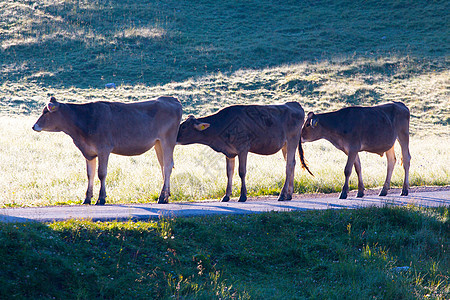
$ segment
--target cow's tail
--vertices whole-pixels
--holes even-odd
[[[308,166],[304,157],[303,149],[302,148],[301,140],[300,138],[298,149],[299,149],[299,153],[301,164],[303,169],[305,169],[313,176],[315,175],[309,170]]]

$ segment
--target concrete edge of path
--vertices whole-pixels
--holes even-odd
[[[336,194],[328,195],[295,195],[292,201],[279,202],[275,196],[268,196],[253,198],[244,203],[232,201],[226,203],[217,201],[187,202],[163,204],[150,203],[146,204],[117,204],[101,206],[89,205],[59,206],[16,208],[10,208],[0,209],[0,222],[18,223],[23,222],[50,222],[68,220],[72,219],[98,221],[142,221],[161,218],[224,215],[249,214],[273,211],[286,211],[320,209],[354,209],[373,206],[379,207],[388,206],[401,206],[412,205],[422,207],[450,206],[450,186],[424,189],[414,189],[407,197],[401,197],[394,189],[388,196],[382,197],[377,196],[375,192],[370,191],[362,198],[350,197],[344,200],[338,199]]]

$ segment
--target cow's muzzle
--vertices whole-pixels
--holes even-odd
[[[32,128],[33,130],[38,132],[42,131],[42,129],[36,122]]]

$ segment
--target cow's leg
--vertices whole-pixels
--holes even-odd
[[[282,147],[281,151],[282,150],[283,157],[286,162],[287,160],[287,144],[286,144]]]
[[[354,164],[355,170],[357,174],[358,178],[358,190],[357,197],[361,198],[362,197],[364,196],[364,190],[365,190],[363,182],[360,159],[358,154],[357,153]]]
[[[292,199],[292,195],[294,190],[293,182],[295,167],[294,169],[293,167],[291,176],[292,180],[292,184],[289,184],[288,192],[288,196],[286,199],[286,200],[290,200]],[[282,153],[285,161],[287,164],[288,159],[287,158],[287,152],[288,152],[287,148],[287,144],[285,144],[282,148]],[[295,160],[295,156],[294,154],[294,158]]]
[[[168,203],[168,199],[170,195],[170,177],[174,166],[173,155],[175,144],[171,144],[164,141],[162,141],[158,144],[157,142],[154,147],[161,147],[162,152],[163,156],[163,167],[162,165],[164,183],[157,203],[163,204],[164,203]]]
[[[234,172],[235,164],[235,160],[234,156],[233,158],[226,157],[226,163],[227,183],[226,194],[222,199],[221,201],[224,202],[228,202],[230,199],[232,192],[232,183]]]
[[[156,140],[155,146],[154,146],[157,157],[159,163],[161,168],[162,176],[164,179],[164,170],[163,151],[159,139],[157,142]]]
[[[109,156],[109,152],[107,153],[98,155],[98,177],[100,181],[101,186],[100,187],[99,197],[96,203],[96,205],[104,205],[106,202],[106,184],[107,168]]]
[[[245,179],[246,175],[246,170],[247,158],[248,152],[244,152],[238,155],[239,163],[239,175],[241,179],[241,190],[240,195],[239,202],[245,202],[247,199],[247,191]]]
[[[164,202],[165,196],[165,179],[164,181],[165,176],[164,167],[164,155],[161,143],[159,140],[157,140],[154,146],[158,161],[160,165],[162,177],[163,179],[163,185],[162,189],[158,198],[158,203],[166,203]]]
[[[285,183],[279,196],[278,201],[284,201],[292,199],[294,179],[295,163],[296,165],[295,159],[295,155],[297,144],[296,142],[292,145],[286,145],[281,149],[283,149],[283,153],[285,157],[286,163],[286,178]]]
[[[344,167],[345,182],[343,186],[342,191],[339,198],[342,199],[346,199],[349,189],[349,180],[352,170],[352,168],[355,162],[356,157],[358,153],[357,151],[349,151],[348,155],[348,159],[345,168]]]
[[[96,158],[95,158],[91,160],[86,160],[87,173],[88,181],[88,187],[86,193],[86,197],[83,203],[84,204],[91,204],[91,200],[93,196],[93,189],[95,176],[96,162]]]
[[[401,196],[406,196],[408,195],[409,185],[409,172],[411,156],[409,150],[409,138],[408,129],[407,129],[403,131],[405,132],[400,132],[398,138],[401,147],[402,153],[402,162],[405,174],[404,177],[403,187],[402,189]]]
[[[389,150],[385,152],[387,160],[387,172],[386,179],[384,183],[383,187],[379,195],[380,196],[386,196],[388,191],[390,188],[390,184],[393,171],[396,161],[394,146],[394,144]]]

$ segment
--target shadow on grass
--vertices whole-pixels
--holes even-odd
[[[2,68],[0,75],[2,81],[30,81],[46,86],[103,87],[106,83],[155,85],[184,80],[215,72],[227,73],[242,69],[253,68],[257,69],[287,64],[354,57],[371,57],[395,55],[417,57],[423,59],[445,59],[448,55],[449,36],[444,34],[443,28],[448,27],[447,16],[449,5],[447,1],[400,2],[396,1],[326,1],[318,3],[314,1],[244,1],[230,2],[204,1],[197,3],[174,1],[155,2],[151,1],[113,1],[78,2],[3,4],[2,14],[8,20],[2,34],[0,57]],[[388,65],[382,72],[391,72]]]
[[[413,207],[393,208],[384,207],[355,210],[335,210],[281,213],[267,213],[245,216],[217,216],[209,218],[163,218],[155,222],[113,222],[71,221],[50,223],[6,224],[0,227],[0,263],[2,267],[0,297],[33,298],[175,298],[180,295],[186,298],[212,299],[220,295],[222,299],[240,298],[245,299],[274,297],[281,298],[311,298],[400,299],[435,297],[445,298],[448,285],[449,260],[447,256],[448,234],[448,207],[425,209]]]

